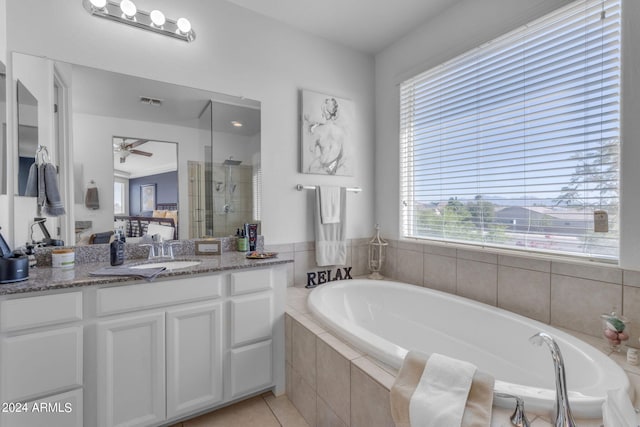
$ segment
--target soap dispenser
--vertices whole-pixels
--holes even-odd
[[[124,254],[125,248],[124,235],[123,237],[118,229],[115,234],[113,240],[110,245],[110,264],[113,266],[122,265],[124,262]]]

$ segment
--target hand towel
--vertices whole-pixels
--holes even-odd
[[[94,276],[126,276],[141,277],[149,281],[153,280],[156,276],[166,269],[165,267],[158,267],[134,269],[129,266],[121,266],[117,267],[105,267],[95,271],[89,273],[89,275]]]
[[[322,224],[331,224],[340,222],[341,204],[340,187],[332,186],[320,186],[320,215]]]
[[[65,210],[63,205],[58,187],[57,174],[57,170],[56,166],[50,163],[46,163],[40,167],[39,175],[42,174],[44,183],[44,197],[45,201],[44,206],[44,212],[46,215],[55,217],[60,216],[65,214]],[[40,193],[38,199],[40,201]],[[42,168],[45,171],[42,173]]]
[[[85,204],[86,208],[94,210],[96,210],[100,208],[99,201],[99,196],[97,187],[89,187],[91,188],[87,188],[85,198]]]
[[[319,266],[344,265],[346,262],[346,255],[347,251],[346,242],[346,188],[340,188],[340,223],[335,223],[323,224],[321,218],[321,212],[320,189],[316,188],[315,226],[316,250],[316,264]]]
[[[416,427],[429,426],[455,425],[463,427],[486,427],[490,426],[493,400],[493,393],[494,379],[490,375],[474,369],[470,388],[468,392],[459,424],[452,424],[439,418],[435,418],[417,423],[413,420],[410,408],[413,397],[425,373],[427,364],[434,361],[431,357],[418,352],[410,351],[407,355],[392,387],[390,394],[390,399],[392,416],[397,427],[407,427],[412,426]],[[448,392],[445,388],[439,399]],[[439,368],[437,357],[434,368]],[[419,390],[416,398],[423,396]],[[467,367],[467,373],[471,371]],[[448,403],[447,398],[443,400]]]
[[[621,389],[607,391],[606,399],[602,406],[603,422],[605,427],[637,427],[638,425],[637,417],[635,411],[627,393],[622,389]]]
[[[30,167],[26,186],[24,195],[28,197],[36,197],[38,194],[38,166],[35,161]]]

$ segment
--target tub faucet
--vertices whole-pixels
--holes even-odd
[[[543,342],[547,344],[551,352],[553,362],[554,362],[556,386],[556,401],[555,405],[556,409],[555,427],[575,427],[576,425],[571,413],[568,397],[566,382],[564,363],[559,347],[553,338],[548,334],[544,332],[539,332],[528,339],[532,344],[541,346]]]
[[[516,406],[514,412],[511,417],[510,420],[513,425],[517,427],[530,427],[530,423],[525,413],[524,406],[524,401],[520,397],[513,395],[505,393],[494,392],[494,396],[501,398],[511,398],[516,400]]]

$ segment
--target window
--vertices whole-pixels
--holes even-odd
[[[261,208],[262,178],[262,174],[261,163],[253,166],[252,180],[252,184],[253,192],[252,190],[253,200],[253,219],[257,221],[261,221]]]
[[[126,194],[125,183],[115,180],[114,183],[114,215],[125,215],[127,210],[126,198]]]
[[[400,87],[400,120],[401,222],[403,236],[612,259],[618,259],[618,201],[620,125],[620,0],[576,1],[519,29],[403,82]],[[594,211],[607,211],[609,232],[594,232]]]

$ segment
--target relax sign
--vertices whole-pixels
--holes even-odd
[[[345,267],[343,268],[338,268],[334,270],[324,270],[312,272],[307,272],[307,281],[306,288],[313,288],[321,284],[333,281],[341,280],[352,279],[351,273],[352,267]]]

